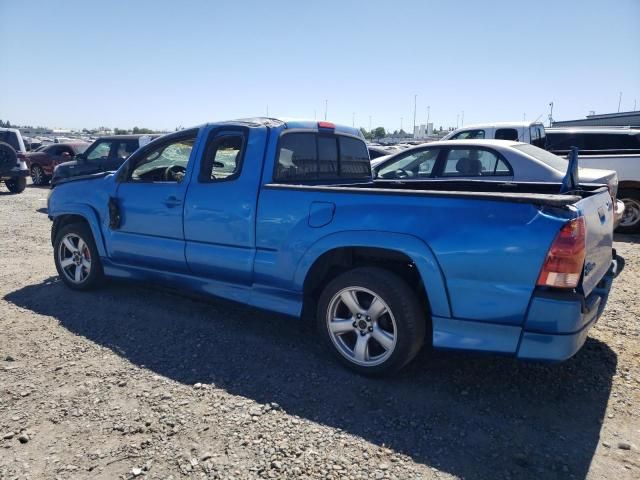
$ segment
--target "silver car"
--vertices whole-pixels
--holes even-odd
[[[414,147],[386,157],[381,157],[372,162],[373,176],[379,180],[400,180],[405,181],[428,180],[487,180],[511,182],[544,182],[561,183],[566,173],[569,161],[531,144],[505,140],[453,140],[435,142]],[[589,168],[579,168],[579,180],[583,183],[595,183],[607,185],[613,198],[617,198],[618,178],[615,171]],[[624,203],[617,201],[615,205],[616,226],[624,211]]]

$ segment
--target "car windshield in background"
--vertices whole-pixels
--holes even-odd
[[[567,169],[567,160],[547,151],[530,144],[519,144],[512,147],[544,163],[562,173],[565,173]]]
[[[88,144],[80,144],[78,145],[72,145],[71,147],[76,155],[79,154],[84,153],[88,147],[90,145]]]

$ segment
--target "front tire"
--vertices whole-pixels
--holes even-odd
[[[617,233],[636,233],[640,231],[640,190],[630,189],[621,189],[618,193],[617,198],[623,202],[626,207],[619,225],[616,230]]]
[[[44,171],[40,165],[34,165],[31,169],[31,178],[34,185],[40,186],[45,185],[49,182],[49,178],[46,176]]]
[[[427,318],[414,292],[404,280],[392,272],[372,267],[361,267],[346,272],[333,279],[324,289],[319,300],[317,314],[317,326],[326,343],[341,362],[354,371],[367,375],[379,375],[399,370],[413,359],[423,345],[425,334]]]
[[[54,259],[56,268],[60,277],[69,288],[82,291],[94,288],[100,284],[103,279],[103,271],[98,252],[89,226],[82,223],[74,223],[62,227],[56,234],[54,242]]]
[[[5,180],[5,184],[8,189],[11,193],[17,194],[21,193],[25,190],[27,183],[26,177],[16,177],[9,179]]]

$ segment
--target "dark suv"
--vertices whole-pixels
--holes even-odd
[[[117,135],[98,138],[82,153],[76,155],[73,161],[65,162],[60,164],[55,168],[51,182],[52,186],[66,178],[97,173],[117,170],[132,153],[140,147],[148,143],[160,135]]]

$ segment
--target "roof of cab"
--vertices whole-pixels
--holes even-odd
[[[272,128],[279,127],[285,129],[291,129],[318,130],[320,121],[314,120],[264,117],[253,117],[212,123],[212,125],[218,124],[231,125],[258,126],[264,126]],[[333,124],[333,122],[326,122],[331,123],[335,126],[334,131],[339,133],[362,137],[360,130],[356,128],[338,124]]]
[[[539,121],[513,121],[511,122],[495,122],[478,124],[474,124],[466,125],[455,130],[464,130],[478,128],[510,127],[516,128],[523,127],[529,127],[533,125],[543,124]]]

